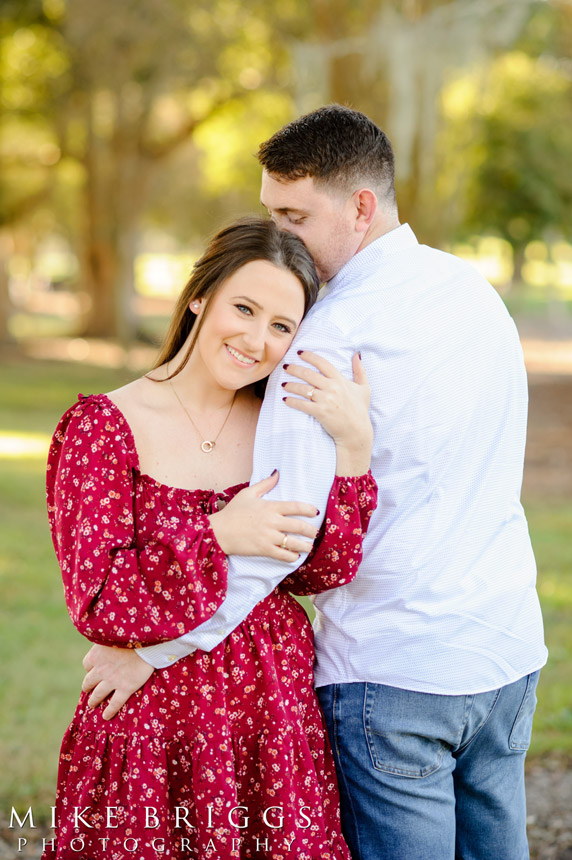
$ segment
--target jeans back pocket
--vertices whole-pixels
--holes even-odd
[[[399,776],[414,778],[423,778],[437,771],[441,766],[443,756],[449,746],[439,738],[443,727],[442,718],[438,712],[441,708],[434,708],[435,700],[446,698],[375,684],[368,683],[365,690],[364,713],[364,728],[372,764],[374,769]]]

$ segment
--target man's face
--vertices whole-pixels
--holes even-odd
[[[303,241],[313,258],[321,281],[329,281],[358,250],[363,239],[363,233],[355,230],[357,211],[351,196],[346,198],[335,193],[318,188],[311,177],[290,181],[280,181],[266,171],[262,171],[261,202],[279,228],[295,235]]]

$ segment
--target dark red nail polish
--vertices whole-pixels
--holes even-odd
[[[285,397],[284,397],[282,398],[284,402],[287,398]]]
[[[361,352],[358,352],[358,356],[361,362],[362,359]]]
[[[271,477],[275,475],[278,471],[279,470],[275,468],[272,472],[271,475]]]
[[[283,366],[283,370],[284,369],[286,370],[289,366],[288,364],[284,364]]]
[[[304,350],[298,350],[297,353],[299,355],[301,355]]]
[[[284,382],[282,384],[281,382],[281,387],[285,388],[284,387],[288,384],[285,382]]]

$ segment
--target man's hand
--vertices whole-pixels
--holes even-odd
[[[102,715],[105,720],[111,719],[127,701],[149,678],[155,669],[138,656],[133,649],[106,646],[95,644],[83,659],[83,667],[87,671],[81,687],[84,692],[93,691],[88,701],[89,707],[95,708],[113,692]]]

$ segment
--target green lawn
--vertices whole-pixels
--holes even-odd
[[[87,649],[85,642],[69,621],[63,600],[61,580],[47,525],[44,487],[45,457],[0,458],[0,653],[0,761],[4,763],[0,776],[0,809],[33,803],[39,808],[50,806],[53,802],[59,743],[77,701],[82,676],[81,659]],[[128,379],[120,373],[71,364],[44,362],[5,363],[0,376],[0,443],[7,432],[51,434],[64,410],[75,401],[78,392],[108,391]]]
[[[88,646],[69,621],[63,602],[60,578],[47,527],[44,503],[44,458],[32,452],[28,457],[0,459],[0,574],[2,598],[0,602],[0,759],[4,764],[0,776],[0,809],[27,808],[31,803],[37,811],[48,808],[53,802],[59,744],[77,700],[82,674],[81,659]],[[572,627],[569,622],[572,605],[572,564],[569,535],[572,518],[572,504],[541,505],[530,499],[527,507],[539,568],[539,588],[544,609],[551,659],[542,676],[531,757],[560,754],[572,759],[572,710],[569,675],[572,653]],[[52,432],[63,410],[74,401],[78,392],[107,391],[128,380],[129,374],[92,368],[88,366],[51,362],[13,362],[3,366],[0,381],[0,434],[22,434],[25,439]]]
[[[570,668],[572,664],[572,626],[571,621],[572,599],[572,502],[550,503],[541,504],[533,500],[525,502],[538,568],[538,589],[543,611],[546,640],[549,651],[549,660],[541,675],[538,692],[539,701],[534,726],[531,756],[560,755],[572,761],[572,684],[570,678]]]

